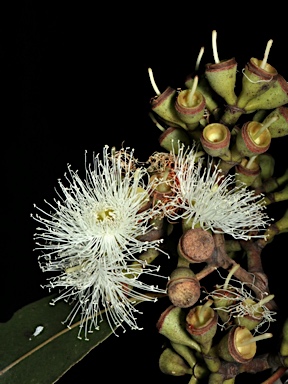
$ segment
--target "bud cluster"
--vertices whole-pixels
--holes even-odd
[[[168,341],[158,361],[162,373],[178,376],[190,375],[190,383],[204,382],[215,383],[234,383],[237,376],[243,372],[255,372],[262,370],[257,362],[257,345],[259,341],[271,338],[273,333],[267,332],[271,322],[275,321],[277,307],[269,290],[268,279],[262,268],[261,251],[276,235],[288,231],[287,213],[277,222],[272,224],[262,211],[266,206],[275,202],[288,199],[287,182],[287,173],[278,179],[273,177],[275,161],[268,152],[272,139],[288,135],[288,86],[286,81],[267,60],[273,41],[268,40],[263,59],[251,58],[242,71],[237,70],[237,63],[234,57],[228,60],[219,60],[216,41],[217,35],[213,30],[212,41],[214,63],[209,63],[200,71],[204,47],[200,50],[193,73],[187,76],[184,88],[173,89],[169,86],[161,93],[156,84],[151,67],[148,71],[151,83],[156,95],[150,100],[151,108],[150,116],[153,122],[160,130],[159,143],[164,153],[154,153],[149,160],[150,165],[148,169],[154,179],[154,202],[163,206],[163,218],[169,221],[167,236],[173,236],[176,226],[180,224],[180,234],[176,234],[177,250],[177,264],[171,273],[167,285],[168,307],[161,315],[157,323],[157,329]],[[224,284],[216,284],[208,291],[201,280],[216,273],[215,283],[221,274],[220,269],[228,271]],[[240,93],[236,94],[237,75],[241,77]],[[286,332],[281,351],[286,351]],[[234,364],[233,372],[229,368],[229,363]],[[278,365],[287,364],[285,358]]]

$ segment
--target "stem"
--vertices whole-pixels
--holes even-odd
[[[281,378],[283,376],[287,369],[286,367],[279,367],[273,374],[271,377],[261,383],[262,384],[271,384],[276,383],[277,379]]]
[[[148,72],[150,80],[150,81],[155,92],[158,97],[161,93],[158,88],[155,82],[152,70],[151,68],[148,68]]]
[[[193,104],[193,99],[198,83],[198,76],[195,76],[194,79],[192,87],[189,93],[188,94],[187,103],[188,107],[192,107],[194,103]]]
[[[200,280],[204,278],[210,274],[211,273],[213,272],[218,268],[214,265],[210,265],[209,267],[209,265],[205,267],[199,272],[195,275],[198,281],[199,280]]]
[[[163,132],[165,131],[165,128],[159,123],[151,112],[148,113],[150,114],[148,114],[151,119],[156,126]]]
[[[266,339],[273,337],[273,334],[271,333],[265,333],[251,338],[242,342],[242,343],[236,345],[239,347],[244,347],[242,346],[248,345],[255,342]]]
[[[229,282],[234,273],[240,266],[239,264],[235,264],[230,271],[227,277],[226,278],[223,288],[226,289],[227,289]]]
[[[198,55],[195,66],[195,71],[198,71],[199,67],[204,51],[204,47],[201,47],[201,48]]]
[[[273,41],[274,40],[270,39],[267,44],[266,47],[263,60],[262,61],[260,68],[263,69],[265,69],[266,64],[268,59],[268,57]]]
[[[254,142],[269,126],[277,120],[278,120],[278,116],[275,116],[273,117],[264,124],[262,126],[256,133],[253,137]]]
[[[212,44],[213,54],[214,60],[216,64],[220,63],[220,62],[217,50],[217,45],[216,41],[217,37],[217,33],[216,30],[213,30],[212,33]]]

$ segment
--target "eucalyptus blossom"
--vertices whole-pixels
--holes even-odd
[[[242,239],[247,240],[251,238],[262,237],[261,231],[265,230],[269,222],[269,218],[265,211],[265,207],[262,195],[258,195],[252,190],[242,183],[236,183],[234,174],[223,175],[219,163],[215,163],[211,157],[205,158],[198,152],[195,144],[191,149],[185,149],[183,145],[174,156],[173,177],[173,184],[169,179],[170,193],[169,198],[163,206],[166,216],[172,220],[184,219],[192,229],[198,226],[204,229],[213,231],[215,233],[226,233],[236,239]]]
[[[153,191],[146,168],[139,166],[133,150],[122,149],[118,152],[105,146],[103,150],[103,159],[98,153],[93,160],[93,165],[86,165],[86,176],[82,179],[69,165],[65,183],[59,180],[60,191],[53,204],[48,203],[48,210],[37,207],[38,213],[33,217],[41,224],[35,232],[36,250],[40,251],[39,262],[41,269],[45,272],[53,273],[46,286],[60,289],[60,295],[53,300],[52,305],[62,298],[75,304],[65,322],[69,326],[80,316],[80,328],[78,336],[81,337],[83,327],[86,339],[88,333],[99,328],[103,309],[107,314],[108,322],[113,330],[125,324],[134,329],[139,329],[135,315],[139,311],[135,306],[135,301],[157,301],[143,291],[164,293],[165,289],[145,283],[139,279],[142,275],[156,275],[160,267],[147,264],[144,259],[139,258],[140,254],[150,249],[158,249],[162,239],[142,241],[143,236],[153,229],[151,222],[158,214],[158,207],[150,205]]]

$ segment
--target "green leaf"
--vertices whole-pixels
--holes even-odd
[[[64,302],[58,302],[54,307],[49,304],[54,295],[40,300],[26,306],[16,312],[8,322],[0,324],[0,384],[50,384],[54,383],[72,366],[80,360],[94,348],[113,333],[107,321],[105,315],[99,330],[89,334],[89,341],[79,340],[77,337],[79,329],[77,323],[69,329],[61,323],[67,317],[71,310],[71,306]],[[38,326],[44,327],[41,333],[34,337],[33,334]]]

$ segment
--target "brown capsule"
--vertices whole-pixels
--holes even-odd
[[[213,253],[215,246],[213,237],[211,233],[201,228],[197,228],[193,229],[188,229],[181,237],[178,244],[178,250],[179,254],[191,263],[198,263],[205,262],[210,259]]]
[[[167,292],[170,300],[175,306],[183,308],[187,308],[192,306],[199,300],[201,292],[200,291],[200,284],[194,273],[192,272],[190,268],[184,267],[177,267],[172,273],[169,281],[167,285]]]

